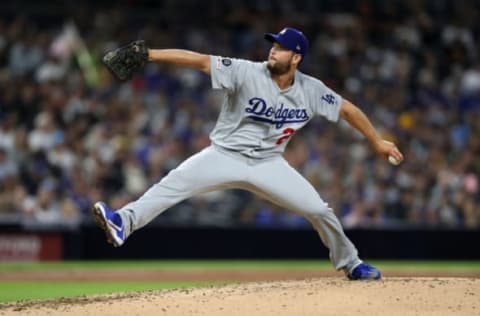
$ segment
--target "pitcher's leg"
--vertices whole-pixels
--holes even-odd
[[[282,157],[273,161],[253,166],[249,175],[249,181],[253,186],[252,191],[268,199],[276,204],[292,211],[307,218],[319,234],[322,241],[329,248],[331,261],[336,269],[350,269],[361,262],[356,248],[344,233],[342,226],[332,209],[323,201],[310,183],[286,162]]]
[[[168,173],[161,181],[150,188],[138,199],[122,207],[119,211],[126,226],[127,235],[128,234],[146,225],[162,212],[183,200],[197,194],[208,192],[231,187],[242,180],[242,168],[246,168],[243,163],[215,150],[214,148],[209,147],[194,155],[186,160],[175,169]]]
[[[353,244],[344,233],[342,226],[332,209],[327,207],[324,212],[314,213],[304,213],[304,215],[318,232],[323,242],[330,250],[330,258],[334,266],[337,270],[344,269],[348,271],[361,262],[358,256],[358,252]]]

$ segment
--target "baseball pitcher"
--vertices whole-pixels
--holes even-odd
[[[282,207],[305,217],[319,234],[322,241],[328,247],[331,260],[336,270],[343,270],[348,278],[354,280],[381,279],[381,271],[360,260],[356,248],[346,236],[339,221],[332,210],[307,180],[286,162],[282,155],[291,137],[317,114],[333,122],[342,118],[364,135],[376,153],[385,158],[401,162],[404,158],[396,145],[381,138],[364,113],[357,107],[330,89],[321,81],[296,70],[308,51],[308,40],[301,31],[293,28],[285,28],[277,34],[266,34],[265,39],[272,43],[266,62],[257,62],[218,56],[211,56],[185,50],[173,49],[148,49],[143,41],[137,41],[105,54],[103,61],[119,80],[127,80],[148,62],[167,63],[197,69],[210,75],[212,88],[223,91],[223,102],[216,125],[210,135],[211,145],[186,160],[151,187],[137,200],[129,203],[118,210],[112,210],[103,202],[96,202],[93,208],[93,214],[100,227],[106,232],[107,240],[115,246],[121,246],[130,235],[147,224],[164,211],[177,203],[194,195],[211,191],[234,188],[247,190],[259,195]]]

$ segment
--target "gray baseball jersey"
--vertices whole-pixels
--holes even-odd
[[[267,158],[283,153],[291,135],[304,126],[315,115],[321,115],[332,121],[338,120],[341,101],[341,97],[323,84],[320,80],[296,71],[293,85],[282,91],[272,79],[265,62],[261,63],[238,59],[225,58],[217,56],[211,56],[211,72],[212,88],[217,89],[222,89],[224,93],[224,100],[217,123],[210,136],[212,141],[216,145],[252,158]]]
[[[119,211],[124,223],[126,235],[144,226],[164,211],[177,203],[194,195],[217,190],[236,188],[248,190],[278,205],[303,216],[312,223],[324,243],[330,250],[330,257],[336,269],[350,269],[360,262],[356,248],[345,235],[341,226],[332,209],[321,198],[315,189],[304,177],[288,164],[281,154],[293,133],[303,127],[316,113],[336,122],[338,118],[342,98],[324,85],[321,81],[296,71],[293,86],[281,91],[271,77],[265,63],[257,63],[244,60],[211,56],[211,76],[213,89],[223,89],[224,99],[217,124],[211,134],[211,138],[213,145],[190,157],[149,189],[138,199],[122,207]]]

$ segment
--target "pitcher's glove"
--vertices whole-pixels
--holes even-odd
[[[126,81],[132,78],[133,74],[142,70],[148,60],[148,48],[146,45],[144,40],[137,40],[127,45],[108,52],[103,56],[102,60],[103,62],[114,76],[121,81]]]

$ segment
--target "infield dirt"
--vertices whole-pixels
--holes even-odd
[[[315,278],[290,280],[252,282],[252,280],[283,279],[289,278],[293,279],[307,275],[312,275],[312,270],[301,274],[298,270],[294,276],[285,272],[265,275],[265,271],[252,276],[251,271],[242,275],[229,275],[230,280],[247,282],[226,285],[186,289],[134,292],[38,301],[29,301],[0,304],[0,315],[33,315],[37,316],[68,315],[209,315],[277,315],[450,315],[480,315],[480,279],[478,275],[462,275],[462,277],[428,276],[399,276],[391,273],[381,281],[360,282],[348,280],[338,273],[314,275]],[[75,275],[81,280],[81,272],[69,274],[70,278]],[[228,275],[218,275],[217,281]],[[182,279],[193,279],[193,275],[187,276]],[[212,275],[202,275],[206,278],[212,279]],[[6,279],[4,274],[0,279]],[[200,279],[198,274],[195,279]]]

